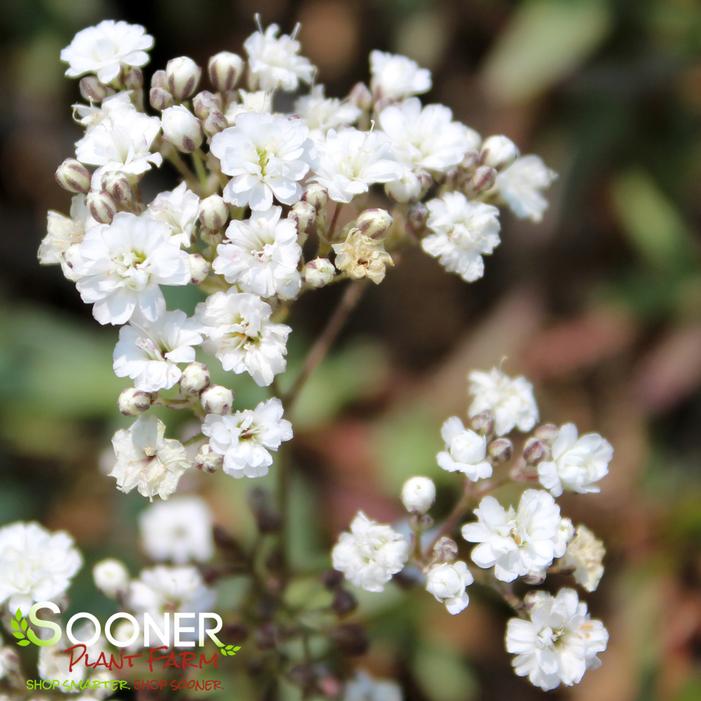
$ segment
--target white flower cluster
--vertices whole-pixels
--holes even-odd
[[[532,386],[524,377],[510,377],[497,367],[487,372],[471,372],[469,378],[468,426],[456,415],[446,420],[440,432],[446,446],[435,456],[439,467],[448,472],[461,472],[465,494],[443,526],[433,530],[429,512],[436,498],[436,486],[429,477],[415,476],[405,482],[400,497],[409,515],[412,540],[402,535],[403,528],[377,524],[360,512],[351,525],[350,533],[343,533],[332,551],[333,564],[350,582],[369,591],[381,591],[385,583],[403,569],[410,580],[412,567],[419,567],[425,576],[425,589],[454,616],[470,604],[467,589],[476,579],[466,561],[458,559],[459,546],[451,537],[462,516],[475,502],[474,519],[459,529],[464,540],[475,545],[469,555],[473,564],[484,571],[479,580],[501,593],[519,578],[526,584],[541,584],[551,571],[570,575],[585,591],[595,591],[603,574],[604,546],[585,525],[575,528],[569,518],[563,517],[555,498],[567,490],[580,493],[599,491],[598,481],[606,475],[613,451],[609,443],[596,433],[579,437],[574,424],[537,426],[539,414]],[[607,633],[600,621],[590,620],[586,606],[572,589],[563,589],[554,597],[543,591],[530,592],[522,603],[515,595],[507,600],[524,618],[511,619],[507,627],[506,650],[516,655],[512,664],[517,674],[546,690],[579,682],[586,670],[599,664],[596,655],[606,649]],[[539,480],[544,489],[524,488],[516,505],[505,505],[489,492],[508,482],[525,488]],[[514,441],[506,436],[515,431],[526,433],[536,430],[523,444],[520,456],[515,456]]]

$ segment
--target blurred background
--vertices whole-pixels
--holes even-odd
[[[563,500],[567,514],[588,524],[608,544],[607,573],[589,608],[608,625],[612,637],[601,668],[574,689],[548,694],[553,699],[701,700],[701,238],[701,6],[693,0],[539,0],[517,3],[500,0],[288,0],[108,2],[104,0],[3,0],[1,18],[0,235],[0,523],[31,518],[74,534],[89,563],[109,553],[139,567],[135,519],[146,503],[138,495],[121,496],[100,472],[112,432],[123,423],[114,403],[123,384],[110,371],[115,328],[100,328],[58,268],[39,268],[35,257],[49,207],[66,212],[70,198],[55,185],[52,174],[80,134],[70,117],[70,104],[78,100],[77,82],[64,79],[57,55],[78,29],[108,17],[144,24],[157,41],[147,75],[175,55],[189,55],[202,64],[218,49],[239,51],[257,13],[289,30],[300,20],[303,51],[316,65],[330,95],[345,95],[356,81],[367,79],[367,55],[373,47],[407,54],[434,71],[434,88],[427,98],[450,105],[458,117],[485,135],[504,132],[559,173],[544,222],[537,226],[503,215],[503,243],[488,260],[485,279],[468,286],[417,250],[363,301],[337,347],[304,393],[296,414],[293,557],[324,563],[329,545],[359,507],[382,521],[400,516],[397,494],[405,477],[424,473],[440,481],[438,513],[449,508],[457,483],[434,467],[441,421],[451,413],[465,413],[466,371],[505,362],[507,372],[523,372],[536,383],[542,418],[600,432],[615,445],[616,455],[602,494]],[[409,700],[543,699],[545,695],[512,675],[501,637],[509,611],[487,596],[473,595],[468,610],[454,618],[420,591],[410,601],[396,591],[366,600],[373,647],[361,664],[375,674],[400,679]],[[183,486],[206,496],[222,523],[238,534],[247,532],[244,485],[222,476],[194,476]],[[294,367],[330,312],[337,290],[308,294],[295,312],[291,362]],[[92,587],[86,566],[72,596],[82,609],[99,611],[109,605]],[[242,404],[256,400],[249,387],[234,383]],[[166,169],[153,184],[154,191],[170,186]]]

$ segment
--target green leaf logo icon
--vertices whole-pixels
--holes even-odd
[[[21,609],[18,608],[11,622],[12,634],[17,640],[17,644],[20,646],[25,647],[32,644],[27,635],[28,624],[24,617],[23,617]]]
[[[242,647],[238,645],[226,644],[222,643],[218,645],[220,654],[223,656],[235,656]]]

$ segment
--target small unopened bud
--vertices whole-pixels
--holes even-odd
[[[163,89],[168,90],[168,81],[166,71],[162,69],[158,69],[152,75],[150,88],[159,88]]]
[[[128,588],[130,579],[128,571],[124,564],[118,560],[109,558],[101,561],[95,564],[93,568],[93,578],[96,588],[108,597],[113,598],[125,592]]]
[[[333,641],[344,654],[351,656],[363,655],[369,647],[369,643],[367,635],[363,627],[358,624],[344,624],[337,627],[331,631],[330,636]]]
[[[428,209],[424,203],[417,203],[409,208],[407,216],[407,222],[409,226],[414,233],[422,232],[425,229],[428,218]]]
[[[189,57],[183,56],[169,60],[166,67],[166,74],[168,89],[177,101],[182,101],[192,96],[195,92],[201,77],[201,68]]]
[[[107,224],[111,222],[117,210],[116,204],[113,198],[103,190],[99,192],[90,192],[87,196],[86,200],[88,208],[93,219],[97,222]]]
[[[101,102],[107,97],[112,94],[114,91],[100,82],[96,76],[85,76],[80,80],[79,85],[80,94],[86,101],[96,103]]]
[[[203,227],[210,231],[219,231],[224,227],[229,217],[229,209],[223,198],[219,195],[213,194],[201,200],[199,210],[199,220]]]
[[[203,444],[200,448],[195,457],[195,467],[205,473],[212,474],[220,470],[223,464],[223,456],[213,451],[209,444]]]
[[[360,229],[362,233],[374,239],[380,239],[387,233],[392,225],[393,221],[392,217],[387,210],[377,208],[364,210],[357,218],[355,226]]]
[[[470,426],[474,431],[483,435],[490,435],[494,432],[495,419],[494,415],[488,411],[482,412],[475,415],[470,418]]]
[[[71,193],[88,193],[91,183],[91,175],[87,168],[81,163],[73,158],[67,158],[58,167],[55,174],[56,180],[61,187]]]
[[[201,395],[201,404],[207,414],[228,414],[231,410],[233,402],[233,393],[230,389],[220,385],[212,385],[204,390]]]
[[[353,594],[342,588],[338,588],[334,594],[331,606],[335,613],[339,616],[344,616],[349,614],[357,608],[358,603],[356,598]]]
[[[143,73],[140,68],[133,66],[123,67],[122,79],[124,86],[127,90],[140,90],[143,88],[144,80]]]
[[[210,385],[210,374],[208,368],[205,364],[198,362],[192,362],[183,369],[180,381],[180,389],[185,394],[198,394]]]
[[[174,104],[174,99],[170,92],[163,88],[157,87],[152,87],[149,92],[149,102],[152,108],[158,111],[162,111],[170,107]]]
[[[400,178],[387,184],[385,190],[388,196],[398,203],[414,202],[420,199],[423,193],[423,184],[421,178],[415,173],[409,172]]]
[[[244,66],[244,62],[241,57],[234,53],[226,51],[223,51],[216,54],[209,59],[208,66],[208,73],[210,81],[217,91],[224,92],[233,90],[240,78],[242,74]]]
[[[433,548],[433,557],[435,562],[452,562],[457,557],[458,551],[458,545],[454,540],[446,536],[442,536],[435,544]]]
[[[206,135],[210,137],[226,129],[229,125],[225,115],[220,110],[212,110],[203,122],[203,129]]]
[[[192,100],[193,111],[197,117],[203,120],[214,110],[222,111],[223,107],[223,104],[220,96],[204,89],[194,96]]]
[[[304,201],[299,201],[292,206],[288,218],[294,221],[301,239],[299,244],[303,245],[312,230],[317,215],[315,207],[311,203]]]
[[[163,110],[161,120],[162,129],[164,138],[179,150],[185,153],[192,153],[201,145],[203,138],[200,122],[187,108],[181,105],[177,105]]]
[[[495,169],[489,166],[479,166],[476,169],[470,181],[470,188],[476,193],[485,191],[491,188],[495,182],[497,173]]]
[[[363,111],[369,110],[372,105],[373,98],[370,89],[363,82],[358,82],[352,88],[348,96],[349,101]]]
[[[549,449],[545,442],[540,439],[535,437],[531,437],[526,442],[523,449],[523,457],[527,464],[532,465],[536,465],[547,458],[549,454]]]
[[[424,514],[429,510],[435,501],[436,493],[435,485],[431,479],[421,476],[414,476],[407,480],[404,484],[401,491],[401,499],[404,506],[410,513]]]
[[[118,406],[119,410],[123,415],[130,416],[136,416],[148,410],[152,404],[153,400],[153,395],[147,392],[131,387],[121,391],[118,400]]]
[[[504,168],[512,163],[519,155],[519,149],[510,139],[502,135],[494,135],[489,137],[483,142],[480,155],[480,161],[485,165],[498,170]]]
[[[303,200],[310,203],[318,212],[325,206],[328,201],[328,195],[326,190],[319,184],[310,184],[307,188],[303,197]]]
[[[103,191],[110,195],[117,205],[123,205],[132,202],[133,198],[133,191],[128,178],[125,174],[119,171],[109,171],[102,176],[102,187]]]
[[[559,428],[556,424],[550,423],[546,423],[536,428],[533,435],[547,443],[552,443],[559,433]]]
[[[197,285],[201,284],[208,277],[210,270],[210,263],[201,255],[197,253],[193,254],[190,254],[188,259],[192,284]]]
[[[334,265],[326,258],[316,258],[304,265],[303,274],[305,283],[310,287],[316,289],[323,287],[328,284],[334,279],[336,272]]]
[[[489,443],[487,451],[490,459],[493,464],[501,464],[510,460],[513,454],[513,443],[507,438],[497,438]]]

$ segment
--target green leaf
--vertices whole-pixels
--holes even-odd
[[[28,627],[28,623],[27,623],[26,619],[23,618],[20,623],[22,631],[26,631]]]
[[[31,644],[29,640],[25,639],[18,641],[18,645],[24,647],[28,646]]]
[[[15,618],[17,621],[21,621],[23,619],[23,615],[22,612],[20,608],[18,608],[15,614]]]
[[[23,640],[25,638],[24,634],[18,631],[14,632],[12,632],[12,635],[19,640]]]

